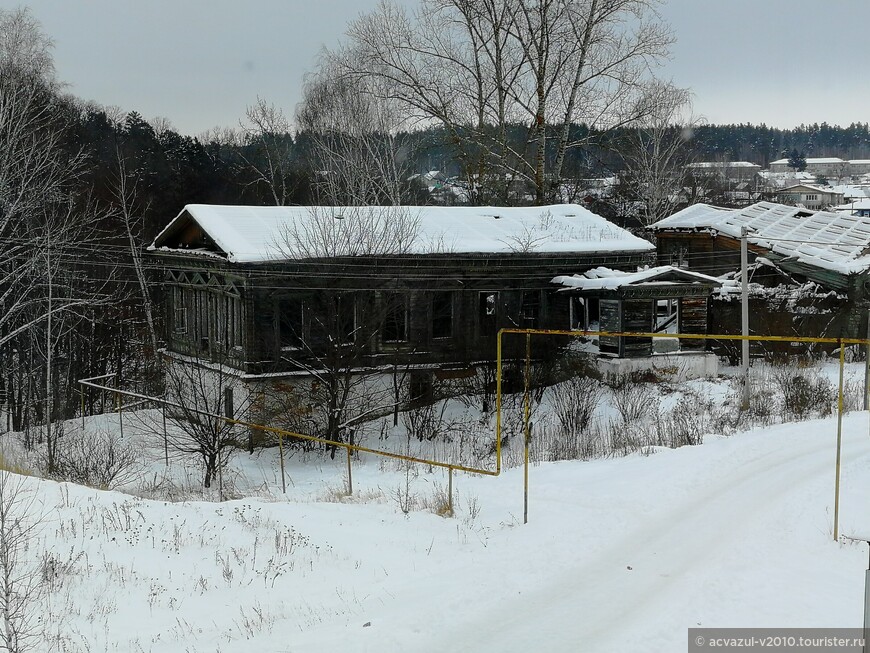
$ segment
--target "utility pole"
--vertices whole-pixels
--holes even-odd
[[[741,277],[742,295],[741,299],[742,321],[742,364],[743,390],[741,406],[741,410],[749,410],[749,340],[745,338],[749,335],[748,279],[748,246],[747,241],[748,231],[748,227],[744,226],[741,229]]]

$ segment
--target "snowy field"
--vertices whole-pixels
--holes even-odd
[[[586,461],[538,462],[530,470],[529,524],[523,526],[523,470],[513,466],[496,478],[457,473],[454,477],[454,517],[441,516],[448,478],[439,469],[382,462],[370,455],[354,461],[354,497],[345,497],[345,458],[302,453],[288,458],[288,494],[281,494],[276,451],[236,455],[224,481],[244,498],[221,503],[198,500],[161,501],[32,478],[23,479],[41,518],[25,554],[48,590],[34,607],[51,636],[35,650],[148,652],[491,651],[684,651],[689,627],[861,627],[867,545],[846,538],[832,541],[836,416],[705,437],[702,445],[676,448],[649,447],[639,454]],[[844,536],[870,535],[870,425],[865,411],[845,415],[840,530]],[[167,475],[157,447],[147,467],[127,483],[128,492],[157,495]],[[170,468],[177,494],[187,484],[193,497],[199,474],[189,462],[174,460]],[[154,414],[144,413],[124,422],[129,437]],[[102,416],[87,425],[110,429],[115,416]]]

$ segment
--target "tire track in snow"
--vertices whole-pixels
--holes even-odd
[[[647,613],[656,609],[653,599],[676,589],[693,570],[700,570],[724,548],[745,540],[749,525],[777,509],[779,503],[797,487],[829,476],[834,458],[831,440],[827,438],[799,445],[790,451],[775,450],[761,455],[746,464],[735,461],[716,474],[716,480],[698,487],[700,492],[662,512],[647,515],[631,532],[619,537],[613,545],[570,568],[556,581],[496,604],[497,613],[447,634],[453,651],[523,651],[539,649],[546,642],[546,632],[559,633],[559,640],[576,642],[576,650],[609,652],[620,650],[626,629],[645,620]],[[870,442],[853,435],[848,443],[850,462],[870,454]],[[504,616],[513,618],[505,625]]]

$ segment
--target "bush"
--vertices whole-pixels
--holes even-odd
[[[782,413],[784,418],[806,419],[812,416],[820,416],[830,413],[831,405],[837,396],[837,392],[832,383],[815,369],[797,369],[789,367],[784,367],[776,370],[772,376],[781,398]]]
[[[657,413],[659,400],[655,393],[650,387],[646,376],[633,375],[621,375],[608,377],[607,382],[611,389],[613,405],[619,414],[625,426],[645,419]]]
[[[103,489],[111,489],[130,480],[134,477],[137,465],[137,454],[130,441],[113,432],[104,431],[88,433],[77,430],[71,433],[58,433],[57,448],[55,455],[55,469],[52,475],[57,479]]]
[[[549,390],[554,416],[564,436],[575,436],[587,429],[594,413],[600,402],[602,394],[602,387],[596,379],[586,376],[578,376],[553,386]]]

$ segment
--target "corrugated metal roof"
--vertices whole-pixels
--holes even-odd
[[[739,238],[744,225],[750,230],[749,242],[785,257],[792,257],[807,264],[845,274],[862,272],[870,268],[870,218],[823,211],[815,211],[767,202],[761,202],[745,208],[728,210],[707,205],[691,206],[651,226],[652,230],[670,230],[703,229]]]

